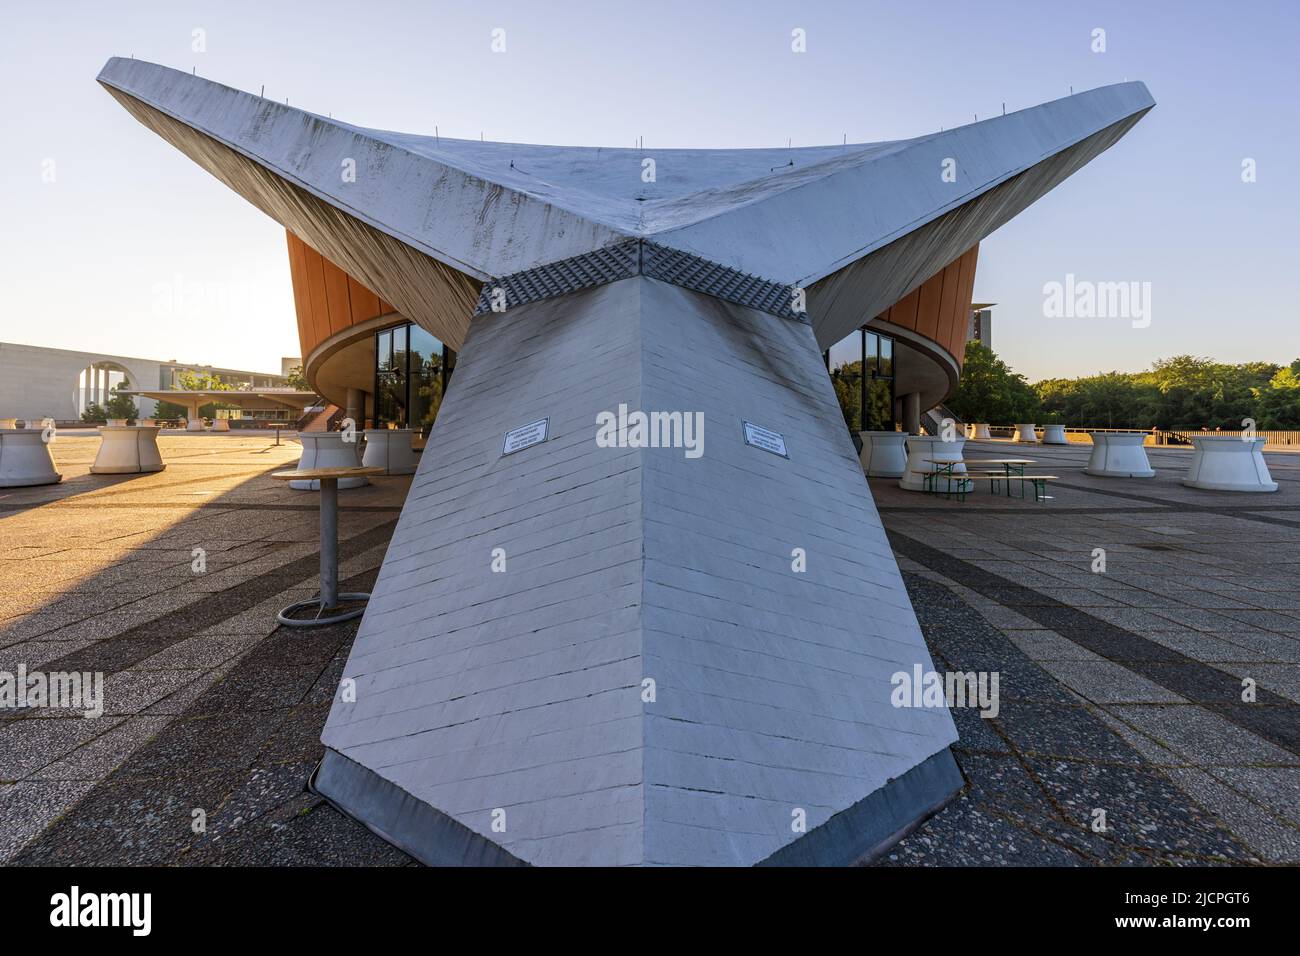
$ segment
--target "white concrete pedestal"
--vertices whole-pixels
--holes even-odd
[[[1042,443],[1064,445],[1069,443],[1065,433],[1065,426],[1060,424],[1045,424],[1043,427]]]
[[[9,430],[13,430],[17,428],[17,418],[0,418],[0,429]]]
[[[1092,451],[1087,465],[1084,470],[1085,474],[1106,477],[1123,477],[1140,478],[1153,477],[1155,473],[1151,468],[1143,446],[1145,434],[1126,434],[1093,432],[1089,433],[1093,443]]]
[[[61,481],[61,475],[56,471],[48,443],[43,440],[43,428],[2,428],[0,432],[0,487],[18,487],[51,484]]]
[[[1013,441],[1020,443],[1038,443],[1039,440],[1033,423],[1018,423],[1014,425],[1016,431]]]
[[[862,443],[860,459],[864,472],[868,477],[901,478],[906,470],[907,454],[905,443],[909,436],[905,433],[896,431],[863,431],[858,433]]]
[[[969,424],[967,427],[967,438],[971,440],[992,440],[988,423],[979,423],[977,424]]]
[[[960,462],[963,457],[965,439],[956,439],[946,442],[939,436],[922,436],[908,435],[906,439],[907,457],[905,471],[898,484],[901,489],[916,491],[926,491],[926,484],[924,476],[915,472],[933,472],[938,466],[933,462]],[[953,469],[954,474],[965,474],[966,468],[962,463]],[[949,490],[940,487],[940,491]]]
[[[229,419],[218,418],[213,420],[212,425],[210,430],[213,432],[229,432],[230,430]]]
[[[347,442],[343,441],[343,432],[303,432],[298,434],[298,439],[304,449],[296,470],[351,468],[360,466],[361,458],[358,441]],[[340,489],[360,487],[369,484],[369,479],[365,477],[340,478],[337,485]],[[291,480],[290,487],[299,490],[320,490],[319,480]]]
[[[412,429],[390,429],[365,429],[366,444],[362,458],[362,466],[383,468],[388,475],[399,475],[414,474],[418,463],[412,447]]]
[[[186,431],[204,431],[204,423],[202,418],[188,420],[186,426]]]
[[[102,439],[95,460],[90,469],[92,474],[123,474],[157,472],[165,469],[157,444],[157,438],[160,428],[156,426],[118,426],[110,425],[99,428],[98,432]]]
[[[1243,440],[1240,436],[1191,437],[1195,450],[1188,474],[1181,484],[1189,487],[1210,490],[1242,492],[1273,492],[1278,490],[1278,484],[1273,480],[1261,453],[1267,439],[1261,438]]]

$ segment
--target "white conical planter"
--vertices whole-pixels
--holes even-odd
[[[1140,478],[1153,477],[1155,473],[1151,468],[1143,445],[1146,436],[1140,433],[1130,434],[1091,432],[1093,446],[1089,461],[1084,470],[1086,474],[1105,477],[1125,477]]]
[[[1058,424],[1047,424],[1043,426],[1043,434],[1041,440],[1043,444],[1067,444],[1069,443],[1065,433],[1065,426]]]
[[[191,432],[204,430],[204,421],[200,418],[187,421],[186,430]]]
[[[92,474],[128,474],[158,472],[165,469],[157,444],[160,427],[108,425],[98,429],[101,441],[95,460],[90,469]]]
[[[1039,440],[1037,436],[1034,423],[1019,423],[1015,425],[1016,433],[1013,440],[1016,442],[1029,443],[1037,443]]]
[[[384,468],[387,475],[398,475],[413,474],[417,467],[417,460],[412,447],[412,429],[390,429],[365,429],[366,442],[362,462],[363,466]]]
[[[213,419],[211,431],[216,432],[229,432],[230,430],[229,419]]]
[[[992,440],[988,423],[979,423],[977,424],[969,424],[967,427],[967,438],[970,440]]]
[[[933,472],[938,466],[933,462],[962,462],[965,439],[956,439],[946,442],[939,436],[920,436],[908,435],[906,439],[907,460],[905,466],[905,471],[899,482],[899,487],[906,490],[919,491],[926,490],[925,477],[917,472]],[[953,470],[954,474],[964,474],[966,470],[964,464],[958,464]],[[951,483],[955,486],[950,490],[957,491],[956,482]],[[942,487],[938,490],[949,490]]]
[[[319,468],[341,468],[358,467],[361,463],[360,445],[358,441],[344,442],[342,432],[303,432],[298,434],[298,438],[304,449],[297,467],[298,471]],[[370,483],[367,477],[354,477],[338,479],[338,489],[361,487]],[[319,490],[319,480],[292,480],[289,487],[299,490]]]
[[[43,437],[43,428],[5,428],[0,430],[0,487],[19,487],[50,484],[59,482],[62,476],[56,471],[49,446]]]
[[[859,433],[862,443],[860,459],[864,472],[868,477],[889,478],[898,478],[903,476],[906,469],[907,457],[905,442],[909,436],[905,432],[891,431],[863,431]]]
[[[1189,487],[1210,490],[1245,492],[1275,492],[1279,485],[1272,478],[1261,451],[1266,442],[1264,438],[1243,439],[1239,436],[1205,436],[1192,438],[1195,450],[1188,474],[1181,484]]]

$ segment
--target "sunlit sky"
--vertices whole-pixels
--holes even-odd
[[[132,119],[93,79],[109,55],[130,55],[186,70],[358,124],[421,133],[551,144],[742,147],[862,142],[909,137],[957,125],[1128,78],[1146,81],[1158,106],[1120,143],[982,243],[975,300],[996,302],[993,343],[1000,355],[1031,378],[1144,368],[1159,357],[1188,352],[1230,361],[1288,361],[1300,355],[1300,224],[1299,2],[1049,2],[1045,0],[850,2],[383,2],[9,2],[0,35],[0,92],[6,149],[0,173],[1,340],[267,371],[299,352],[283,229]],[[1129,320],[1044,318],[1044,285],[1069,274],[1083,280],[1151,282],[1151,324],[1138,329]],[[792,54],[789,35],[796,26],[807,31],[807,53]],[[506,30],[506,53],[490,51],[492,29]],[[1257,182],[1241,182],[1244,158],[1256,160]],[[1094,28],[1106,30],[1106,52],[1092,52]],[[193,52],[195,29],[202,30],[207,50]]]

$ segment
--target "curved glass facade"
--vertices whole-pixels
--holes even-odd
[[[451,373],[455,366],[456,352],[413,322],[376,332],[376,349],[374,397],[374,427],[411,428],[426,438],[439,410]]]
[[[874,430],[895,430],[895,391],[894,338],[870,331],[864,327],[837,343],[825,354],[826,362],[847,426],[851,432]]]

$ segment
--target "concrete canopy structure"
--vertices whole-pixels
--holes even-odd
[[[249,390],[124,390],[125,394],[137,395],[158,402],[167,402],[185,407],[190,420],[199,418],[199,409],[204,405],[216,403],[248,410],[270,407],[283,407],[300,415],[319,401],[317,393],[288,388]]]
[[[426,863],[659,864],[844,863],[879,850],[949,798],[962,782],[948,749],[957,732],[945,706],[896,706],[896,680],[933,669],[827,376],[821,352],[867,322],[880,322],[931,364],[915,401],[940,400],[955,383],[978,241],[1116,141],[1154,104],[1140,82],[1104,88],[944,133],[891,143],[771,150],[626,150],[470,142],[371,130],[314,115],[152,64],[113,58],[98,79],[134,116],[279,222],[323,258],[461,355],[388,552],[322,738],[327,748],[316,786],[335,803]],[[620,429],[617,442],[600,440],[599,422],[658,412],[664,443]],[[512,450],[508,433],[532,424],[534,441]]]

